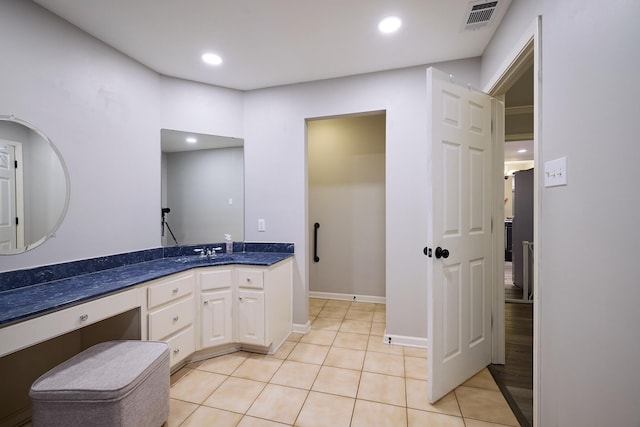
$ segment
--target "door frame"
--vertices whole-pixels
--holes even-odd
[[[25,232],[24,199],[23,150],[23,144],[20,142],[2,139],[4,140],[0,140],[3,144],[12,146],[14,150],[14,158],[18,166],[15,170],[15,212],[16,216],[19,220],[16,226],[16,248],[20,248],[25,246],[24,237]]]
[[[539,260],[542,246],[539,219],[541,214],[540,195],[542,187],[540,183],[540,164],[542,157],[541,132],[542,128],[541,113],[541,96],[542,92],[541,75],[541,43],[542,17],[538,15],[508,54],[494,75],[484,87],[483,91],[495,97],[503,96],[509,86],[518,79],[527,67],[533,64],[534,72],[534,153],[534,232],[533,236],[534,246],[534,259]],[[540,349],[538,344],[540,340],[541,309],[540,298],[542,290],[539,282],[540,262],[534,262],[533,269],[534,308],[533,331],[533,415],[534,427],[539,426],[540,412]],[[492,335],[494,340],[493,355],[493,363],[504,363],[504,343],[505,339],[504,328],[504,280],[495,280]],[[504,269],[503,259],[499,257],[495,260],[494,269],[495,275]],[[504,240],[498,239],[497,235],[503,233],[494,233],[495,244],[504,248]],[[503,191],[503,179],[495,180],[496,190]],[[498,300],[500,293],[503,297]]]

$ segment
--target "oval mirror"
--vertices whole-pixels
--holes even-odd
[[[29,123],[11,116],[0,116],[0,255],[7,255],[21,253],[39,246],[55,233],[62,222],[69,204],[69,175],[61,155],[53,144],[44,134]]]

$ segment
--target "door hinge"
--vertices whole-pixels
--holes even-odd
[[[16,226],[19,225],[19,219],[17,216],[15,219],[15,224]]]
[[[14,165],[15,169],[18,169],[18,161],[16,160],[14,160]]]

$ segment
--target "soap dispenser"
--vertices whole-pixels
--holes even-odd
[[[226,254],[232,254],[233,252],[233,242],[230,234],[225,234],[225,240],[226,250]]]

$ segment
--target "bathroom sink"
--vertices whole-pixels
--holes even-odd
[[[232,261],[236,258],[232,255],[223,254],[213,257],[203,257],[199,255],[190,255],[182,256],[174,258],[174,262],[182,264],[206,264],[216,262],[227,262]]]
[[[173,262],[184,264],[200,262],[208,260],[205,258],[203,258],[198,255],[191,255],[189,256],[182,256],[173,258]]]

